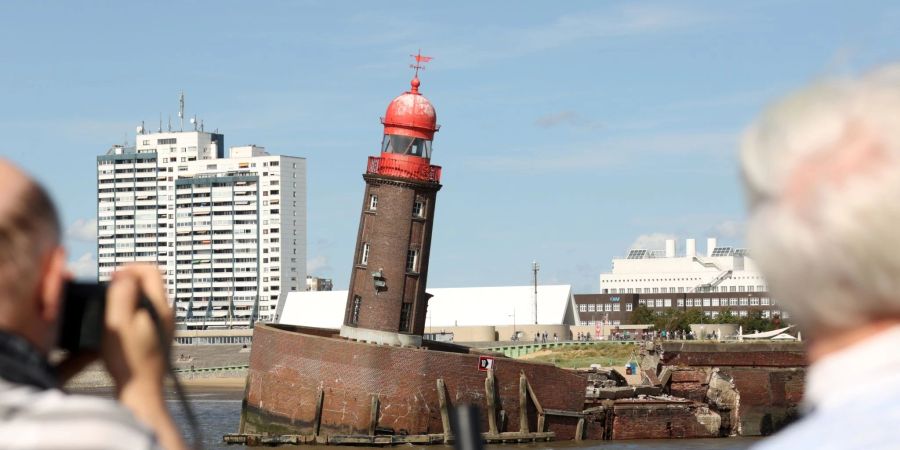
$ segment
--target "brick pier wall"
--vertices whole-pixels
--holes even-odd
[[[746,436],[765,435],[771,434],[789,423],[796,417],[798,405],[802,399],[807,361],[801,344],[795,343],[691,343],[663,344],[661,365],[672,370],[669,386],[670,395],[702,402],[706,400],[711,373],[716,368],[722,376],[730,378],[739,396],[739,403],[736,411],[729,411],[736,423],[731,423],[732,432]]]
[[[324,392],[320,434],[368,434],[374,395],[379,401],[377,428],[395,433],[422,434],[443,432],[436,382],[440,377],[444,380],[451,405],[472,404],[485,408],[485,372],[478,371],[479,355],[361,343],[304,332],[259,325],[255,331],[240,431],[245,433],[312,434],[319,389]],[[586,380],[583,376],[551,365],[521,361],[498,357],[494,368],[499,408],[506,413],[506,426],[499,431],[519,431],[519,373],[523,370],[543,408],[573,411],[581,411],[584,405]],[[577,418],[548,416],[546,427],[562,440],[574,438]],[[531,431],[536,427],[536,416],[529,400],[528,413]],[[486,417],[482,429],[487,430]]]

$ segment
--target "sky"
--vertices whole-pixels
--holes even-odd
[[[717,236],[721,245],[741,246],[745,213],[736,157],[741,132],[770,102],[804,84],[824,77],[856,74],[900,59],[900,5],[886,1],[432,2],[243,2],[222,0],[205,2],[1,2],[0,16],[0,155],[21,165],[47,186],[61,210],[72,271],[93,275],[96,264],[96,158],[114,144],[133,143],[136,126],[176,117],[179,92],[185,91],[187,117],[198,115],[208,130],[219,129],[228,146],[257,144],[274,153],[308,158],[308,264],[310,274],[334,279],[336,290],[347,287],[361,206],[367,156],[378,154],[383,131],[379,121],[391,99],[409,88],[411,57],[417,50],[434,58],[420,75],[422,93],[434,103],[441,128],[435,137],[432,164],[443,166],[442,190],[438,193],[428,282],[433,288],[530,284],[534,259],[540,264],[540,283],[571,284],[576,293],[599,292],[599,275],[631,247],[662,248],[663,239]]]

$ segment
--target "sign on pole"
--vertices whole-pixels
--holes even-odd
[[[487,356],[479,356],[479,371],[487,371],[494,368],[494,358]]]

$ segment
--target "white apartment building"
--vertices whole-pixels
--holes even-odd
[[[225,156],[223,135],[200,130],[150,133],[139,127],[135,147],[116,146],[97,158],[98,182],[98,279],[106,282],[116,267],[131,260],[157,263],[165,276],[169,296],[173,300],[179,328],[198,329],[214,327],[250,326],[257,321],[275,321],[279,303],[291,291],[304,291],[306,274],[306,163],[304,158],[270,155],[261,146],[233,147]]]
[[[686,239],[684,252],[677,252],[676,240],[666,240],[665,250],[645,249],[631,249],[626,257],[613,259],[612,272],[600,274],[601,294],[625,294],[629,293],[642,294],[720,292],[766,292],[768,286],[745,249],[717,246],[717,238],[708,238],[706,252],[702,255],[697,253],[695,239]]]

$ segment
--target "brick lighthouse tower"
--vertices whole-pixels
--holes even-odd
[[[363,176],[366,184],[344,319],[340,334],[344,338],[393,345],[421,345],[425,321],[428,296],[425,292],[436,195],[440,187],[441,168],[430,164],[433,137],[438,128],[434,106],[419,92],[420,82],[417,76],[420,64],[431,59],[420,54],[416,57],[416,74],[411,83],[411,89],[391,101],[382,120],[384,131],[380,157],[369,157],[366,172]]]

